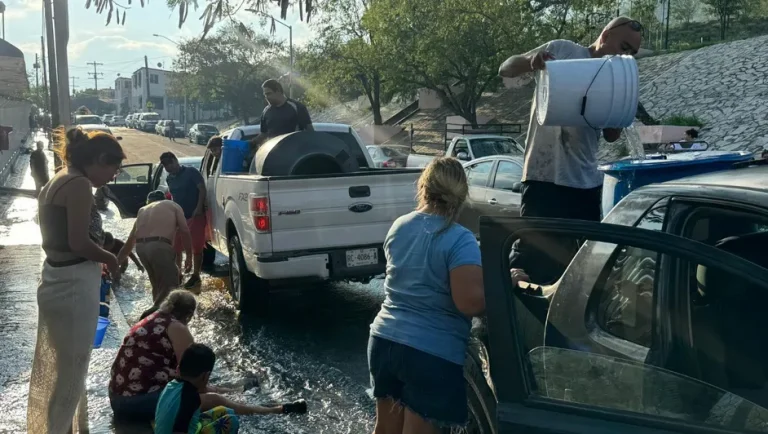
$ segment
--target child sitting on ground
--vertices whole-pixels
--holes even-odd
[[[207,390],[209,378],[215,363],[215,354],[210,348],[202,344],[192,344],[183,353],[178,366],[179,377],[167,384],[158,401],[156,408],[154,434],[205,434],[238,433],[239,421],[237,415],[292,413],[306,413],[306,402],[302,400],[273,407],[252,406],[234,402],[218,394],[201,392]]]
[[[117,256],[124,245],[124,242],[120,240],[115,238],[110,232],[105,232],[104,236],[105,235],[103,248]],[[139,260],[132,251],[129,256],[136,266],[140,272],[144,272],[144,268],[141,264]],[[123,273],[125,272],[128,266],[128,261],[126,258],[120,265],[120,272]]]

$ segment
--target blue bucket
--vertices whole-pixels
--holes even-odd
[[[637,188],[654,183],[659,183],[731,168],[732,164],[753,159],[753,154],[745,151],[702,151],[674,154],[670,154],[664,159],[650,157],[643,160],[636,160],[626,159],[600,166],[599,169],[604,172],[602,207],[604,216],[624,197]]]
[[[247,171],[248,170],[243,170],[243,160],[247,157],[249,149],[249,142],[245,141],[224,139],[223,141],[222,152],[221,169],[223,173],[235,173]]]
[[[110,323],[109,319],[104,317],[99,317],[98,320],[96,334],[94,340],[94,348],[100,348],[106,335],[106,331]]]

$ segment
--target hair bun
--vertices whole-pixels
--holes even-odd
[[[69,130],[66,134],[66,138],[70,146],[83,143],[88,140],[88,135],[81,129],[76,127]]]

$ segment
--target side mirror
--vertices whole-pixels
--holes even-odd
[[[457,155],[457,159],[461,160],[462,161],[468,161],[470,160],[469,155],[465,152],[458,152]]]
[[[522,183],[520,182],[516,182],[518,183],[514,183],[511,190],[515,193],[521,193],[522,191]]]

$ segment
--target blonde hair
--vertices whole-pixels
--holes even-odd
[[[159,310],[165,313],[170,314],[177,319],[181,319],[187,317],[191,317],[194,313],[197,305],[195,297],[193,293],[187,290],[179,289],[171,292],[160,306]]]
[[[431,213],[446,217],[446,224],[440,231],[444,231],[457,221],[459,214],[468,194],[468,185],[465,171],[460,161],[451,157],[438,157],[431,161],[422,172],[417,184],[417,194],[418,210],[428,209]]]

